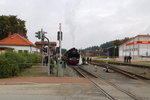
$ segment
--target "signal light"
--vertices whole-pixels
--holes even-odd
[[[35,37],[37,37],[39,39],[43,38],[41,36],[41,32],[39,31],[34,34],[36,34]]]
[[[60,31],[58,31],[57,38],[57,40],[62,40],[62,35],[64,34]]]

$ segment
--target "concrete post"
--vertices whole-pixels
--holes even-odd
[[[58,77],[62,77],[63,76],[63,72],[62,65],[63,63],[61,59],[62,54],[61,53],[62,43],[61,45],[62,37],[61,24],[60,22],[59,24],[59,28],[58,37],[59,41],[58,39],[59,43],[59,49],[60,53],[59,51],[59,57],[57,67],[57,75]]]
[[[57,76],[60,77],[64,76],[63,75],[62,63],[63,63],[61,59],[59,59],[58,62],[57,66],[58,66]]]

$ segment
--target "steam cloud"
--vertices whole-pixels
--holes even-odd
[[[75,35],[77,27],[76,18],[77,9],[78,9],[80,4],[82,0],[70,0],[66,3],[65,14],[65,22],[69,29],[69,32],[72,38],[72,45],[75,46],[76,35],[75,37]]]

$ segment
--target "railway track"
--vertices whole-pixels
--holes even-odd
[[[113,62],[109,62],[109,64],[121,65],[132,66],[132,67],[145,68],[150,69],[150,67],[147,65],[134,64],[130,63],[125,63]]]
[[[78,67],[74,67],[74,69],[84,77],[90,80],[101,92],[111,100],[122,100],[116,96],[119,95],[117,94],[124,95],[126,97],[128,98],[125,100],[144,100],[140,97],[136,96],[136,95],[129,92],[110,82],[105,80],[105,79],[98,77],[95,75],[83,69]],[[106,85],[105,86],[101,85],[102,83]],[[111,88],[109,89],[105,88],[107,87]],[[110,90],[112,89],[113,91]],[[113,93],[115,92],[116,94]]]
[[[97,63],[99,62],[95,63],[95,62],[91,64],[99,66],[110,69],[114,71],[122,74],[133,79],[142,80],[150,80],[150,78],[140,75],[126,71],[121,69],[109,64],[103,63],[105,62],[101,62]]]
[[[100,91],[101,92],[111,100],[117,100],[113,97],[103,89],[99,86],[97,82],[93,81],[98,78],[99,77],[97,77],[94,75],[90,73],[84,71],[79,68],[75,68],[74,66],[74,69],[84,77],[88,79],[93,83],[94,83],[94,84]]]

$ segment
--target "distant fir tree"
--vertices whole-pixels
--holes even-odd
[[[113,41],[114,44],[112,45],[117,46],[118,46],[126,42],[131,38],[128,37],[123,38],[125,39],[119,39],[121,40],[118,39]]]
[[[122,40],[116,39],[118,40],[114,40],[113,42],[113,46],[118,46],[122,44]]]
[[[100,49],[106,49],[113,46],[114,42],[113,44],[113,41],[109,41],[109,42],[104,43],[100,45]]]
[[[6,16],[2,15],[1,17],[0,15],[0,40],[4,38],[9,37],[7,36],[11,33],[12,34],[17,33],[26,38],[27,38],[27,34],[26,36],[27,30],[25,26],[25,21],[18,18],[17,17],[17,16],[12,15]]]
[[[83,50],[91,50],[96,51],[94,50],[99,50],[101,48],[98,46],[90,46],[92,47],[88,47]]]
[[[128,41],[129,40],[131,39],[128,37],[124,37],[126,38],[122,39],[122,43],[124,43]]]

